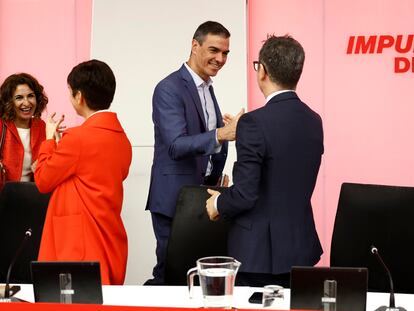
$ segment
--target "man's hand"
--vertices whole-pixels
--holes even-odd
[[[236,133],[237,123],[239,119],[244,113],[244,108],[242,108],[240,112],[235,116],[234,117],[228,114],[225,114],[223,118],[224,126],[225,127],[218,128],[217,131],[217,138],[220,143],[224,142],[225,141],[234,141],[236,138]]]
[[[222,187],[228,187],[229,183],[229,176],[226,174],[225,174],[221,176],[218,181],[217,186]]]
[[[210,220],[215,221],[219,219],[219,215],[216,208],[214,206],[215,198],[221,193],[215,190],[207,189],[207,191],[211,196],[206,202],[206,209]]]
[[[234,116],[227,113],[223,116],[223,120],[222,118],[224,125],[225,125],[229,124],[234,118]]]

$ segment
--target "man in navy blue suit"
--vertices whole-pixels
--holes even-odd
[[[153,118],[155,138],[155,145],[149,193],[146,208],[151,211],[153,228],[157,242],[156,251],[157,263],[153,270],[154,279],[149,280],[145,283],[150,285],[163,284],[164,276],[166,249],[179,191],[185,185],[216,185],[221,177],[227,155],[228,141],[234,140],[237,121],[239,116],[226,118],[226,125],[223,124],[222,116],[214,94],[211,77],[216,75],[226,62],[229,51],[229,42],[230,32],[218,22],[208,21],[198,27],[193,37],[190,56],[188,62],[183,64],[179,70],[174,72],[157,84],[153,96]]]
[[[311,203],[311,198],[315,185],[323,151],[323,131],[321,117],[299,99],[295,89],[301,75],[305,56],[302,46],[295,40],[288,36],[281,37],[271,36],[266,41],[260,51],[259,60],[252,63],[257,73],[257,82],[266,99],[266,105],[261,108],[243,115],[238,122],[236,134],[237,161],[234,165],[233,172],[234,185],[226,189],[221,195],[216,191],[208,190],[212,195],[205,204],[211,221],[221,217],[232,220],[228,241],[228,254],[242,262],[236,281],[238,285],[261,286],[268,284],[278,284],[289,287],[290,270],[293,265],[314,265],[318,262],[323,251],[315,227]]]

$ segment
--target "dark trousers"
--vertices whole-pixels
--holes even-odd
[[[276,275],[272,274],[260,273],[255,273],[239,272],[236,276],[236,280],[235,282],[237,286],[245,286],[258,287],[262,287],[266,285],[279,285],[285,288],[290,288],[290,273],[280,274]]]
[[[165,262],[166,258],[168,241],[171,229],[172,222],[172,218],[158,213],[151,213],[152,221],[153,228],[156,239],[156,252],[157,262],[153,270],[153,276],[154,278],[145,282],[144,285],[160,285],[164,284],[165,274]]]

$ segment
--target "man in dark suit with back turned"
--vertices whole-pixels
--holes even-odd
[[[167,244],[179,191],[185,185],[213,185],[217,184],[224,168],[228,147],[227,142],[235,139],[236,124],[239,116],[228,119],[224,127],[221,113],[214,94],[211,77],[216,75],[226,62],[229,51],[229,40],[230,34],[226,28],[217,22],[208,21],[198,27],[193,37],[190,58],[179,70],[174,72],[157,84],[153,96],[153,118],[155,138],[154,158],[152,167],[150,187],[146,209],[151,211],[153,227],[157,243],[156,249],[157,263],[153,270],[154,279],[148,280],[145,284],[154,285],[163,284]]]
[[[226,190],[220,195],[216,191],[208,190],[212,195],[205,204],[211,221],[221,217],[232,220],[232,224],[228,238],[228,254],[242,262],[236,281],[238,285],[261,286],[268,284],[278,284],[289,287],[290,270],[293,265],[314,265],[318,262],[323,251],[315,227],[311,203],[311,198],[315,185],[323,151],[323,132],[321,117],[301,101],[295,91],[304,64],[304,52],[302,46],[295,40],[288,36],[281,37],[271,36],[265,42],[259,53],[259,61],[254,62],[259,87],[266,98],[266,106],[241,116],[237,126],[236,137],[237,161],[234,165],[233,172],[234,185]]]

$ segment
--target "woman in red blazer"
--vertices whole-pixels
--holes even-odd
[[[40,117],[48,102],[43,86],[32,76],[26,73],[20,73],[9,76],[0,87],[0,136],[5,126],[5,136],[2,153],[2,161],[6,169],[6,181],[32,181],[34,168],[38,155],[40,145],[45,139],[45,122]]]
[[[116,82],[112,71],[108,65],[100,61],[92,60],[80,64],[73,68],[67,79],[71,104],[79,115],[85,118],[83,125],[65,130],[62,137],[57,143],[57,130],[64,118],[55,121],[51,115],[46,122],[46,139],[40,147],[38,162],[35,173],[35,182],[41,192],[53,192],[49,204],[42,236],[38,260],[43,261],[100,261],[102,284],[123,284],[125,275],[127,260],[127,238],[121,217],[121,211],[123,199],[123,181],[127,177],[132,156],[131,145],[115,113],[108,111],[115,92]]]

